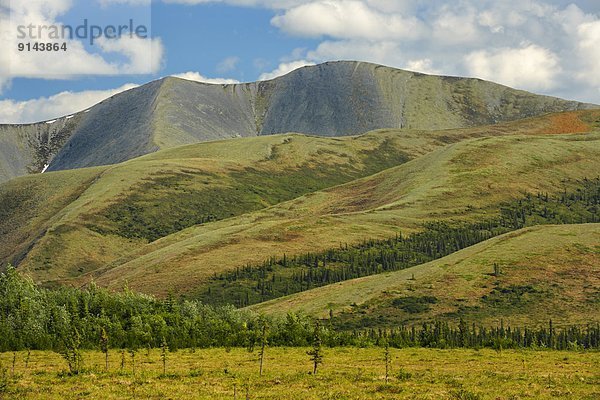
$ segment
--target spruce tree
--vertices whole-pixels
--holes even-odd
[[[323,361],[322,347],[321,332],[321,328],[318,320],[315,324],[312,345],[312,349],[307,352],[313,364],[313,374],[316,375],[317,373],[318,367]]]
[[[163,366],[163,375],[166,375],[166,371],[167,355],[169,348],[166,340],[164,336],[162,337],[161,348],[161,359]]]
[[[260,341],[261,347],[259,353],[260,366],[259,371],[259,376],[262,376],[263,371],[264,357],[265,353],[265,349],[267,345],[268,337],[267,332],[268,330],[267,321],[263,319],[261,322],[262,322],[262,329]]]
[[[389,344],[386,340],[385,345],[385,350],[384,354],[385,364],[385,381],[387,385],[389,382],[389,372],[391,360],[391,356],[390,351]]]
[[[108,371],[108,361],[109,345],[109,341],[108,336],[106,330],[102,327],[100,339],[100,343],[101,351],[104,353],[105,357],[105,370]]]

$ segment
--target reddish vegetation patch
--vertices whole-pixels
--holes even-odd
[[[586,133],[591,131],[591,126],[584,122],[580,119],[581,113],[570,112],[568,113],[561,113],[549,116],[549,124],[539,133],[550,134],[559,134],[582,133]]]

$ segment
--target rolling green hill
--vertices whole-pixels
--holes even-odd
[[[557,324],[583,324],[599,321],[600,317],[597,312],[600,300],[600,224],[542,226],[527,228],[491,239],[438,260],[400,271],[360,278],[314,289],[254,306],[250,309],[269,314],[282,314],[291,311],[326,317],[332,309],[335,324],[345,328],[372,326],[414,325],[433,320],[455,320],[459,317],[488,326],[498,326],[501,320],[513,326],[532,326],[546,324],[549,318]],[[495,274],[494,264],[500,273]]]
[[[276,204],[310,192],[353,180],[402,163],[422,152],[437,146],[435,138],[417,138],[411,143],[390,132],[356,138],[329,139],[292,134],[198,144],[156,153],[114,166],[52,172],[19,178],[0,185],[0,259],[33,270],[35,276],[44,280],[56,280],[76,276],[104,265],[149,242],[191,226],[221,220]]]
[[[82,112],[38,124],[0,125],[0,182],[29,173],[41,172],[47,164],[50,171],[114,164],[162,149],[212,140],[296,132],[325,136],[348,136],[382,128],[445,129],[486,125],[526,118],[553,112],[590,109],[593,105],[532,94],[476,79],[430,76],[367,63],[355,62],[334,62],[303,68],[271,81],[228,85],[211,85],[169,77],[118,94]]]
[[[544,192],[553,193],[576,186],[576,180],[599,175],[600,137],[596,133],[584,135],[525,135],[484,137],[466,140],[440,148],[397,167],[329,189],[312,193],[256,212],[183,230],[142,247],[93,274],[94,279],[101,284],[117,288],[128,282],[134,289],[162,294],[172,290],[182,294],[192,291],[213,275],[252,263],[260,263],[270,256],[289,255],[337,247],[341,243],[356,243],[364,239],[392,237],[401,231],[405,233],[421,230],[425,222],[443,220],[476,220],[494,215],[502,202],[521,197],[528,192]]]
[[[0,185],[0,261],[6,265],[9,261],[44,285],[70,284],[81,285],[94,279],[103,286],[118,289],[126,285],[143,292],[164,295],[170,291],[191,295],[198,292],[212,275],[252,263],[260,263],[268,257],[324,250],[344,244],[422,230],[427,221],[475,220],[495,214],[500,203],[537,191],[553,193],[573,187],[578,179],[600,175],[598,163],[600,110],[553,114],[490,126],[437,131],[381,130],[355,137],[327,138],[292,134],[209,142],[164,150],[116,165],[55,172],[22,177]]]

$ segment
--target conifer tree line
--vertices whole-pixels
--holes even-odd
[[[447,322],[438,321],[431,323],[425,323],[420,326],[394,328],[390,329],[372,329],[353,334],[368,337],[367,342],[371,342],[377,345],[388,345],[396,348],[413,347],[442,348],[493,348],[498,350],[505,349],[530,348],[564,350],[578,350],[596,348],[600,347],[600,324],[589,324],[585,327],[575,326],[555,328],[551,319],[546,327],[530,328],[518,328],[505,327],[502,321],[499,327],[481,327],[474,324],[469,326],[464,320],[460,319],[457,326],[452,326]]]
[[[338,248],[315,253],[308,253],[291,257],[284,254],[281,258],[272,257],[258,265],[248,265],[213,277],[207,288],[199,297],[205,303],[217,305],[231,304],[242,307],[333,283],[389,271],[396,271],[431,261],[499,235],[528,226],[544,224],[575,224],[600,222],[600,178],[580,180],[576,190],[551,196],[546,193],[531,195],[501,205],[497,217],[474,223],[461,223],[435,222],[426,224],[423,232],[404,236],[400,234],[387,240],[369,240],[354,246],[343,245]]]
[[[49,350],[60,352],[68,363],[71,371],[77,371],[81,365],[81,349],[95,349],[104,352],[108,363],[108,348],[121,349],[122,366],[127,352],[134,364],[137,350],[145,348],[161,348],[164,369],[166,370],[167,352],[183,348],[232,347],[258,348],[263,356],[266,346],[314,346],[309,354],[316,370],[322,359],[321,347],[388,345],[392,347],[475,348],[484,347],[501,348],[543,348],[567,350],[600,349],[600,324],[556,328],[551,324],[538,328],[476,327],[461,320],[454,326],[446,322],[435,322],[416,327],[399,327],[391,329],[336,330],[329,319],[318,323],[308,317],[291,313],[282,318],[269,318],[229,306],[220,307],[207,305],[195,300],[158,299],[126,290],[118,294],[92,285],[85,289],[65,288],[52,290],[39,287],[12,268],[0,275],[0,351]]]

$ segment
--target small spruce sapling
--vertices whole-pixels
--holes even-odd
[[[26,356],[25,361],[25,369],[28,369],[28,367],[30,359],[31,353],[31,348],[30,350],[28,347]]]
[[[163,375],[167,375],[166,374],[167,354],[169,350],[169,348],[166,340],[164,336],[163,336],[161,344],[161,359],[163,366]]]
[[[268,343],[268,325],[266,320],[262,320],[262,325],[260,341],[260,345],[261,345],[259,353],[260,368],[259,369],[259,376],[262,376],[263,372],[264,358],[265,354],[265,350]]]
[[[386,340],[385,345],[384,357],[385,363],[385,383],[388,384],[389,382],[389,375],[391,360],[391,356],[390,351],[389,344]]]
[[[100,346],[101,350],[104,354],[105,358],[105,371],[108,371],[109,367],[109,339],[106,331],[103,327],[101,332],[100,339]]]
[[[128,350],[131,358],[132,364],[132,374],[135,378],[136,371],[136,367],[135,358],[137,350],[133,348],[131,348]]]
[[[494,273],[493,273],[495,277],[499,277],[501,274],[501,269],[499,264],[498,263],[494,263],[493,265]]]
[[[307,352],[313,364],[313,374],[315,375],[317,374],[318,366],[323,363],[322,343],[321,334],[321,328],[318,320],[315,324],[314,331],[312,346],[311,350]]]
[[[121,358],[120,369],[121,373],[123,373],[125,365],[125,350],[123,349],[121,349],[120,354],[121,354]]]
[[[78,375],[81,371],[83,362],[81,350],[80,348],[81,344],[81,337],[78,330],[74,327],[70,335],[66,335],[63,339],[63,347],[60,352],[62,356],[67,362],[69,369],[70,375]]]

